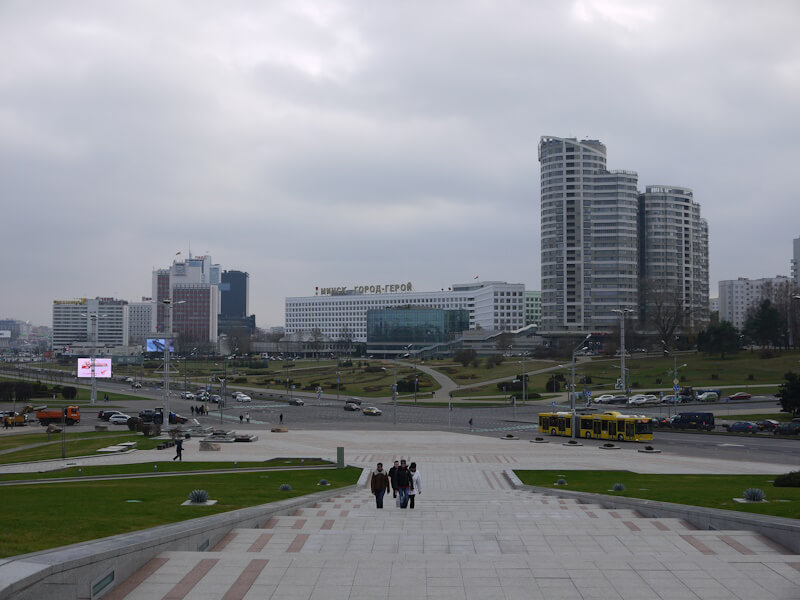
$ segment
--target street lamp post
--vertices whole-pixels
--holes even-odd
[[[572,352],[572,369],[570,391],[571,425],[572,438],[575,438],[578,429],[576,425],[575,390],[575,375],[576,355],[578,351],[584,348],[584,344],[591,336],[590,332]]]
[[[620,336],[621,340],[620,344],[621,348],[620,354],[621,358],[621,374],[623,385],[623,391],[626,395],[628,393],[627,384],[625,377],[625,356],[626,352],[625,347],[625,315],[634,311],[628,308],[622,309],[612,309],[612,312],[620,314],[621,324]]]
[[[336,371],[337,379],[337,403],[339,402],[340,398],[340,371]]]
[[[173,313],[173,309],[175,305],[184,303],[186,301],[179,301],[175,302],[170,298],[161,300],[162,304],[166,307],[168,316],[164,342],[164,382],[163,389],[164,403],[167,420],[169,424],[170,410],[169,386],[170,362],[170,344],[172,339]]]
[[[97,385],[95,372],[96,350],[98,334],[97,333],[97,324],[98,314],[94,311],[90,316],[93,331],[92,336],[92,349],[90,361],[91,361],[91,390],[90,403],[93,407],[96,403],[97,393]]]

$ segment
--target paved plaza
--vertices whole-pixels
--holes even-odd
[[[398,510],[389,496],[382,511],[375,508],[374,498],[362,486],[290,515],[271,518],[263,529],[235,529],[207,552],[170,551],[161,553],[104,597],[112,600],[193,599],[255,600],[458,599],[743,599],[800,598],[800,558],[753,531],[700,531],[678,518],[644,518],[632,510],[614,510],[512,488],[502,471],[510,469],[628,469],[640,472],[689,473],[769,473],[786,471],[785,465],[637,452],[639,444],[609,453],[592,446],[565,447],[559,437],[542,444],[462,434],[430,432],[291,431],[285,434],[263,434],[256,444],[226,444],[220,452],[198,452],[198,441],[187,441],[185,460],[257,460],[280,456],[335,457],[336,446],[344,446],[347,463],[367,467],[401,458],[417,461],[424,484],[415,509]],[[139,451],[131,454],[91,459],[101,463],[164,460],[164,451]]]

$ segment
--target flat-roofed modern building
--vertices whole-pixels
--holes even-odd
[[[416,292],[411,290],[411,284],[392,286],[374,286],[375,292],[362,288],[323,288],[317,295],[305,297],[286,297],[285,302],[286,335],[318,330],[325,337],[334,340],[367,341],[367,310],[406,306],[447,310],[466,310],[469,316],[469,329],[501,330],[521,329],[524,325],[524,284],[495,281],[454,284],[451,289],[431,292]]]
[[[525,309],[525,325],[536,325],[537,327],[541,327],[542,309],[541,303],[542,301],[542,295],[541,291],[525,291],[524,295]]]
[[[414,348],[427,347],[452,341],[469,329],[469,312],[464,309],[448,310],[415,306],[405,306],[367,310],[367,351],[380,353],[389,351],[400,352],[407,346]]]
[[[541,165],[541,266],[542,322],[540,330],[547,333],[579,333],[611,329],[618,321],[617,309],[638,310],[638,175],[632,171],[608,171],[606,164],[606,146],[599,141],[543,136],[539,145],[539,161]]]
[[[57,352],[64,352],[66,348],[73,346],[88,347],[96,343],[97,348],[127,346],[129,342],[128,301],[109,298],[99,298],[91,299],[81,298],[72,300],[53,300],[53,328],[52,349]],[[96,323],[96,329],[92,326]]]
[[[694,199],[692,189],[677,186],[655,185],[646,187],[646,192],[639,195],[639,273],[641,309],[640,317],[646,328],[653,312],[677,309],[676,315],[680,315],[679,329],[693,329],[705,327],[709,321],[709,258],[708,223],[700,216],[700,205]]]

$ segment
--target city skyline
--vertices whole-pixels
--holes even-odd
[[[0,316],[49,325],[53,299],[103,296],[135,301],[150,294],[151,270],[167,263],[178,253],[210,254],[224,267],[250,273],[250,308],[260,326],[283,325],[285,297],[312,295],[315,287],[412,281],[417,290],[436,290],[474,277],[524,283],[527,290],[541,290],[538,141],[547,134],[600,140],[607,146],[609,167],[636,169],[641,193],[647,185],[691,187],[708,223],[711,296],[719,280],[789,275],[798,214],[792,177],[797,158],[800,43],[794,34],[800,8],[793,2],[774,2],[768,10],[743,2],[633,2],[600,0],[543,5],[525,3],[375,6],[352,3],[255,4],[177,3],[166,7],[102,2],[15,4],[0,9],[0,43],[8,67],[0,85],[0,171],[2,175],[4,248]]]

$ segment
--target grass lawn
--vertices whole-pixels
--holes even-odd
[[[554,483],[560,478],[566,479],[568,485],[564,489],[637,498],[784,517],[800,519],[800,488],[773,487],[772,481],[776,475],[709,475],[687,474],[640,474],[627,471],[540,470],[534,471],[520,470],[515,472],[525,484],[556,489],[561,487]],[[733,497],[741,498],[745,489],[752,487],[761,488],[766,494],[767,503],[735,503]],[[623,483],[627,489],[623,492],[609,491],[615,483]]]
[[[155,448],[161,441],[128,431],[127,428],[115,436],[112,432],[106,433],[106,437],[84,438],[66,438],[65,451],[66,457],[72,457],[90,455],[94,455],[97,449],[123,442],[137,441],[137,449],[147,450]],[[18,450],[18,451],[0,454],[0,464],[6,464],[62,458],[62,447],[60,434],[52,434],[50,442],[43,446]],[[38,442],[46,442],[46,434],[42,434]]]
[[[37,425],[35,428],[28,426],[29,433],[11,435],[0,437],[0,451],[19,447],[32,444],[60,441],[60,434],[52,434],[49,436],[41,426]],[[67,431],[66,436],[67,442],[88,438],[93,438],[114,435],[114,432],[100,432],[96,431],[86,432],[73,432]]]
[[[470,408],[493,407],[510,407],[509,402],[497,402],[477,401],[473,402],[467,401],[447,403],[448,402],[434,402],[427,401],[423,402],[418,402],[416,405],[412,402],[398,402],[398,405],[408,406],[446,408],[451,405],[453,408]],[[523,406],[520,402],[517,406]]]
[[[2,487],[4,505],[13,511],[13,527],[0,528],[0,557],[8,557],[214,514],[308,494],[330,488],[317,485],[321,478],[327,479],[334,488],[356,483],[361,470],[354,468],[336,470],[264,472],[133,479],[11,486]],[[181,506],[193,489],[205,489],[218,503],[211,506]],[[292,491],[282,492],[278,488],[283,482],[292,485]]]
[[[0,482],[76,477],[120,475],[125,474],[152,474],[157,466],[157,473],[168,473],[210,470],[231,470],[249,468],[291,468],[301,465],[301,459],[297,458],[289,459],[277,458],[264,461],[218,462],[183,461],[175,462],[171,460],[119,465],[82,466],[80,475],[77,466],[54,471],[31,473],[10,473],[0,475]],[[328,460],[305,458],[302,463],[305,467],[333,465]]]
[[[501,378],[513,379],[515,375],[521,375],[523,371],[521,357],[504,357],[504,362],[487,369],[485,357],[479,357],[477,367],[472,366],[464,367],[459,363],[448,361],[429,361],[424,364],[429,367],[433,368],[445,374],[460,385],[464,385]],[[551,360],[525,360],[525,371],[530,372],[552,367],[561,363]]]

